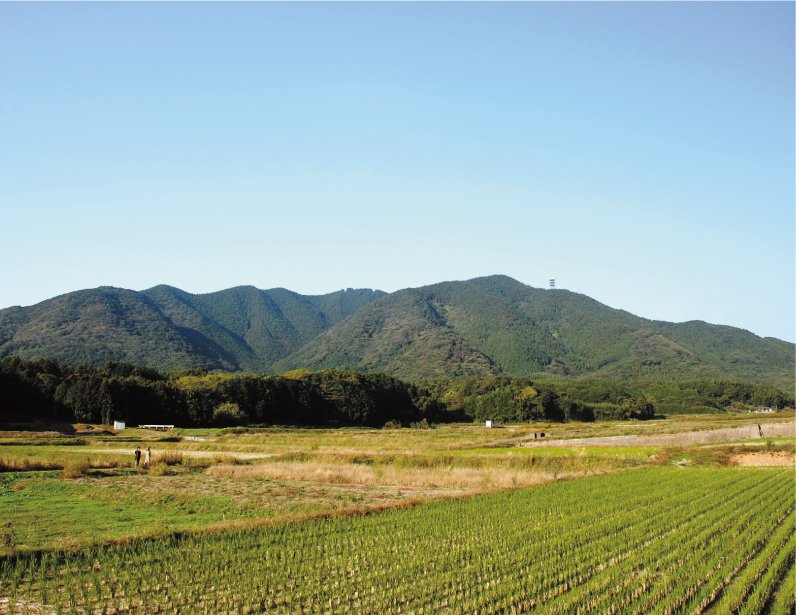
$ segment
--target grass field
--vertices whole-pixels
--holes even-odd
[[[0,432],[0,612],[146,613],[459,612],[628,612],[792,613],[793,558],[777,559],[785,547],[783,526],[793,535],[794,439],[779,438],[706,446],[659,446],[523,448],[519,439],[540,431],[564,438],[641,433],[680,433],[760,422],[758,417],[698,416],[639,424],[581,424],[514,426],[494,430],[468,425],[425,430],[316,429],[196,430],[168,434],[128,430],[118,433],[91,426],[73,426],[73,430],[9,430]],[[153,467],[133,468],[132,453],[137,445],[153,447]],[[217,572],[201,572],[190,561],[195,555]],[[763,611],[750,608],[751,596],[763,596]],[[692,550],[672,560],[681,542]],[[448,573],[468,571],[457,585]]]

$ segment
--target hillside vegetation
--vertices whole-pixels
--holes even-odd
[[[110,360],[149,365],[161,370],[200,368],[230,372],[283,373],[297,369],[338,369],[370,373],[378,372],[414,382],[438,379],[487,378],[503,375],[541,380],[595,378],[619,382],[716,380],[751,382],[793,392],[796,346],[785,341],[759,337],[742,329],[700,322],[670,323],[645,319],[604,305],[588,297],[566,290],[537,290],[505,276],[492,276],[461,282],[446,282],[387,294],[367,289],[341,291],[322,296],[305,296],[283,289],[261,290],[243,287],[198,296],[164,285],[141,292],[106,287],[67,294],[30,307],[0,310],[0,357],[53,358],[74,365],[84,363],[99,368]]]
[[[449,282],[388,294],[374,301],[311,341],[307,346],[276,364],[277,371],[297,368],[317,369],[336,366],[365,371],[381,371],[412,380],[435,378],[487,377],[502,374],[532,377],[591,377],[612,380],[647,380],[651,381],[709,379],[741,380],[793,390],[794,345],[770,338],[760,338],[745,330],[699,322],[675,324],[648,320],[608,307],[588,297],[564,290],[549,291],[531,288],[503,275],[460,282]]]
[[[253,287],[239,287],[204,295],[194,295],[169,286],[158,286],[142,292],[106,287],[69,293],[27,308],[17,307],[0,310],[0,357],[50,358],[76,365],[81,363],[101,367],[107,361],[124,361],[168,370],[200,367],[225,371],[268,371],[273,363],[300,348],[315,336],[381,295],[381,291],[348,289],[322,296],[305,296],[283,289],[260,290]]]

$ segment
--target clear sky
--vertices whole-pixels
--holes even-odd
[[[0,307],[33,304],[59,294],[104,285],[141,290],[164,283],[198,294],[245,284],[318,295],[348,287],[397,289],[500,273],[540,288],[554,275],[561,286],[641,316],[676,322],[695,319],[745,328],[759,335],[796,340],[794,2],[568,3],[0,3]]]

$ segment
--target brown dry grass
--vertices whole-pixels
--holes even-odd
[[[119,466],[118,460],[104,460],[98,456],[96,460],[92,461],[87,457],[83,459],[53,459],[31,458],[0,458],[0,472],[20,472],[64,470],[63,478],[74,478],[85,475],[90,468],[114,468]]]
[[[162,465],[166,466],[183,465],[184,456],[182,452],[167,450],[162,452],[161,452],[156,455],[153,453],[151,464],[153,466],[158,466]]]
[[[208,468],[205,472],[209,476],[231,478],[250,478],[328,484],[350,484],[368,486],[383,486],[462,489],[467,490],[498,490],[537,485],[562,477],[587,475],[587,471],[568,471],[495,468],[398,468],[390,466],[374,466],[346,464],[283,462],[276,462],[252,466],[235,466],[223,464]]]
[[[77,459],[69,460],[64,468],[62,476],[65,478],[78,478],[86,475],[86,474],[92,467],[91,460],[87,458],[85,459]]]
[[[25,458],[24,459],[14,458],[0,458],[0,472],[19,472],[32,471],[55,470],[60,470],[64,468],[64,464],[62,461]]]

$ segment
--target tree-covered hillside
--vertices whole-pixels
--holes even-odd
[[[520,376],[581,377],[586,375],[613,380],[676,380],[705,378],[749,381],[793,390],[794,345],[777,340],[759,338],[744,330],[704,323],[666,323],[648,320],[604,305],[588,297],[564,290],[544,290],[532,288],[505,276],[493,276],[462,282],[447,282],[385,295],[319,336],[302,349],[276,364],[276,369],[340,367],[366,371],[383,371],[407,379],[479,377],[502,374]]]
[[[319,369],[334,367],[370,372],[383,372],[411,380],[466,376],[488,376],[497,373],[498,369],[487,356],[447,325],[445,315],[438,312],[438,304],[426,293],[412,288],[391,294],[374,301],[368,309],[361,309],[338,326],[321,334],[303,349],[277,364],[275,368],[280,371],[298,368]]]
[[[584,295],[562,290],[537,290],[505,276],[492,276],[461,282],[447,282],[386,294],[379,291],[350,289],[320,296],[305,296],[283,289],[259,290],[253,287],[240,287],[198,296],[164,285],[141,292],[106,287],[72,293],[29,307],[0,310],[0,357],[55,358],[70,364],[86,363],[97,367],[109,360],[149,365],[164,370],[198,367],[229,372],[283,373],[295,369],[323,370],[328,368],[382,373],[413,381],[506,375],[544,379],[592,377],[621,382],[642,381],[727,380],[769,385],[788,391],[794,391],[795,344],[757,336],[740,329],[701,322],[671,323],[649,320],[604,305]]]
[[[268,371],[274,362],[300,348],[318,334],[384,293],[367,289],[350,289],[320,296],[303,296],[285,289],[259,290],[253,287],[240,287],[204,295],[195,295],[167,286],[159,286],[142,292],[106,287],[69,293],[30,307],[0,310],[0,357],[16,355],[25,358],[53,358],[68,363],[101,366],[107,361],[124,361],[167,369],[198,367],[228,371]]]

